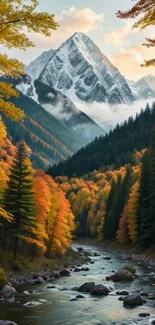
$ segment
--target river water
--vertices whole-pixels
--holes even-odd
[[[72,272],[71,277],[62,277],[51,283],[56,287],[52,289],[47,289],[48,284],[38,285],[29,285],[18,287],[19,294],[18,301],[13,303],[3,304],[0,305],[0,319],[7,320],[11,320],[15,322],[19,325],[110,325],[118,325],[151,324],[153,319],[155,320],[155,308],[153,307],[153,303],[134,308],[127,308],[123,307],[123,302],[118,300],[119,296],[115,294],[117,290],[126,290],[130,293],[144,291],[151,293],[155,293],[155,290],[151,282],[148,278],[149,273],[153,271],[146,267],[135,263],[130,260],[124,261],[121,256],[114,253],[103,250],[94,246],[79,245],[88,251],[100,253],[100,257],[90,257],[96,263],[88,265],[89,269],[88,273],[83,271],[79,273]],[[72,301],[78,293],[71,290],[73,287],[81,285],[88,281],[92,281],[98,284],[100,283],[104,284],[112,289],[111,293],[105,297],[94,297],[84,293],[84,298]],[[138,276],[132,283],[118,283],[108,282],[105,280],[106,276],[121,268],[124,264],[133,265],[136,269]],[[148,312],[151,316],[144,319],[137,316],[143,312]],[[26,290],[31,290],[36,291],[32,294],[28,295],[22,293]],[[28,307],[27,302],[34,302],[35,306]],[[104,260],[107,256],[111,258],[111,260]],[[76,243],[73,248],[77,249]]]

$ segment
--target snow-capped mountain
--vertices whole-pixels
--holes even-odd
[[[40,105],[53,116],[62,123],[65,128],[72,130],[76,137],[79,138],[79,142],[86,146],[90,141],[94,140],[94,138],[105,134],[105,131],[96,123],[89,117],[84,113],[79,110],[68,97],[61,93],[60,91],[56,90],[48,85],[43,83],[39,80],[33,81],[30,76],[25,75],[20,78],[16,87],[19,90],[25,95],[32,99]]]
[[[48,51],[44,51],[39,57],[34,60],[25,68],[25,72],[34,80],[37,79],[52,56],[54,54],[55,50],[52,49]]]
[[[106,102],[111,104],[126,103],[134,102],[134,97],[128,84],[117,68],[113,66],[109,60],[102,53],[89,37],[82,33],[76,33],[66,41],[55,51],[44,65],[44,68],[40,74],[39,79],[42,82],[60,91],[74,102],[78,100],[89,102]],[[33,66],[32,62],[26,71],[32,76]],[[39,60],[34,70],[38,71]],[[34,80],[36,78],[36,74],[33,77]]]
[[[137,100],[138,99],[144,99],[155,98],[155,76],[149,75],[147,76],[145,76],[136,82],[132,81],[128,81],[128,83],[133,93]]]

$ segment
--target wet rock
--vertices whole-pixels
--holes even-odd
[[[6,320],[8,321],[0,320],[0,325],[18,325],[16,323],[12,321],[10,321]]]
[[[78,301],[78,299],[77,298],[73,298],[68,301]]]
[[[119,270],[114,274],[110,276],[110,279],[115,282],[126,281],[133,281],[135,278],[133,274],[129,271],[125,269],[121,269]]]
[[[80,270],[87,272],[89,271],[89,268],[88,267],[84,267]]]
[[[151,325],[155,325],[155,320],[152,320],[151,323]]]
[[[106,281],[111,281],[111,277],[110,276],[106,276]]]
[[[91,260],[90,259],[90,264],[94,264],[95,262]]]
[[[143,318],[148,317],[151,315],[148,313],[141,313],[140,312],[139,317]]]
[[[90,292],[91,292],[92,295],[105,295],[105,296],[109,294],[110,290],[105,286],[101,284],[100,284],[93,286],[93,287]]]
[[[6,300],[13,297],[17,292],[15,288],[10,285],[8,285],[8,284],[4,286],[2,290],[0,290],[0,298],[4,298],[2,299]]]
[[[120,301],[124,301],[125,298],[121,297],[119,297],[118,300]]]
[[[70,276],[70,271],[67,269],[63,269],[59,272],[60,276]]]
[[[86,298],[82,295],[77,295],[76,297],[77,299],[81,299]]]
[[[49,289],[55,289],[57,287],[53,285],[50,285],[46,288]]]
[[[109,256],[103,258],[106,260],[111,260],[111,257],[107,257]]]
[[[140,292],[140,295],[143,297],[148,297],[148,293],[146,292]]]
[[[78,287],[74,287],[70,290],[73,291],[78,291]]]
[[[124,306],[131,306],[131,307],[143,305],[143,300],[141,296],[139,295],[134,294],[132,295],[127,296],[124,300]]]
[[[39,276],[35,281],[35,284],[43,284],[45,282],[43,278],[44,277]]]
[[[74,272],[80,272],[81,270],[81,269],[77,267],[77,268],[74,269]]]
[[[52,275],[54,278],[59,278],[60,277],[60,273],[58,271],[54,271],[53,270]]]
[[[77,291],[82,292],[87,292],[85,293],[91,292],[91,291],[95,285],[95,283],[93,282],[87,282],[85,283],[78,288]]]
[[[127,291],[118,291],[117,290],[116,295],[120,295],[125,296],[129,295],[129,292]]]
[[[100,257],[102,255],[98,254],[100,253],[94,252],[93,256],[96,257]]]

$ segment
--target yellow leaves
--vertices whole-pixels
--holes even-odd
[[[18,48],[24,50],[28,47],[34,46],[27,34],[31,32],[40,33],[46,36],[46,37],[51,35],[51,30],[55,30],[58,26],[54,19],[54,15],[51,15],[46,12],[41,13],[36,11],[38,4],[39,4],[37,0],[28,0],[30,1],[22,0],[0,0],[0,44],[6,47],[11,48]],[[23,118],[24,114],[21,110],[11,103],[9,101],[5,102],[5,97],[7,100],[12,96],[17,96],[17,92],[14,91],[10,85],[10,89],[6,83],[0,83],[0,109],[7,117],[15,120],[19,120]],[[20,76],[24,71],[24,65],[16,59],[9,59],[6,54],[0,54],[0,76],[10,76],[16,78]]]
[[[0,116],[0,145],[2,145],[2,140],[6,138],[7,132],[6,133],[6,128]]]
[[[13,218],[12,220],[12,215],[3,209],[1,205],[0,208],[0,218],[2,218],[10,223],[11,221],[12,223]]]

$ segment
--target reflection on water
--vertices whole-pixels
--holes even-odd
[[[89,272],[72,273],[72,276],[67,278],[62,278],[55,280],[54,285],[57,287],[52,289],[47,289],[48,284],[32,286],[24,286],[20,287],[19,301],[12,304],[6,304],[0,305],[0,319],[8,319],[17,322],[18,325],[110,325],[133,325],[137,324],[144,325],[151,323],[151,318],[143,319],[137,316],[142,312],[149,312],[152,316],[154,312],[153,308],[145,305],[132,309],[124,308],[122,302],[118,300],[119,296],[115,295],[115,291],[125,289],[131,293],[136,291],[139,292],[144,290],[150,293],[154,290],[146,276],[146,274],[150,272],[145,267],[138,265],[130,261],[125,261],[125,264],[127,264],[135,266],[139,277],[132,283],[114,283],[105,281],[105,277],[123,266],[124,262],[121,257],[94,247],[83,245],[86,250],[97,251],[100,255],[100,257],[92,257],[95,261],[95,263],[89,265]],[[79,286],[87,281],[92,281],[110,286],[113,291],[106,297],[94,298],[87,294],[84,294],[84,299],[80,299],[75,301],[69,301],[76,297],[77,293],[71,290],[74,286]],[[26,295],[22,292],[29,290],[37,290],[35,294],[31,295]],[[105,255],[111,257],[111,260],[104,260]],[[27,303],[31,301],[31,305]]]

